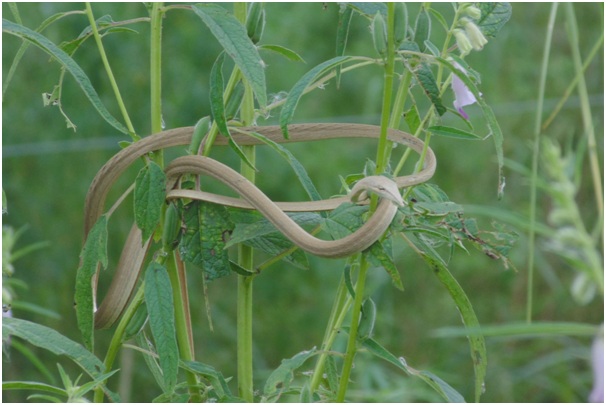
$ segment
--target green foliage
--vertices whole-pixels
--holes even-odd
[[[144,58],[139,58],[147,26],[129,39],[130,24],[158,21],[167,28],[150,46],[163,49],[162,92],[152,104],[168,100],[152,115],[165,118],[168,129],[198,121],[188,152],[209,154],[215,134],[225,135],[240,161],[262,174],[270,166],[272,184],[263,184],[276,199],[298,199],[285,170],[275,169],[278,155],[288,165],[310,201],[322,199],[325,175],[332,163],[352,161],[362,166],[369,150],[357,154],[355,142],[341,147],[284,146],[255,133],[247,134],[263,142],[256,160],[252,148],[237,146],[232,136],[241,124],[279,123],[286,138],[296,113],[302,118],[355,114],[355,120],[376,121],[366,114],[381,114],[380,121],[399,128],[402,115],[410,131],[438,152],[438,178],[408,190],[389,231],[367,251],[342,263],[319,261],[298,249],[258,213],[189,201],[165,203],[163,162],[182,150],[156,154],[134,180],[134,216],[115,209],[123,199],[102,216],[86,238],[76,279],[76,313],[85,348],[42,325],[10,318],[3,321],[3,342],[11,335],[31,345],[69,357],[92,378],[82,385],[59,365],[63,387],[24,379],[3,383],[3,390],[39,391],[31,400],[86,400],[94,389],[96,399],[121,400],[107,388],[114,383],[109,377],[118,371],[126,385],[149,384],[152,377],[163,392],[154,400],[234,402],[253,398],[232,388],[250,375],[229,376],[234,369],[230,303],[234,271],[240,280],[255,281],[255,388],[265,364],[281,364],[268,375],[259,400],[312,402],[382,398],[381,392],[392,391],[391,400],[424,400],[438,396],[448,402],[478,401],[488,378],[486,400],[578,400],[586,384],[584,374],[575,379],[574,396],[549,397],[564,386],[551,370],[538,373],[547,342],[534,340],[533,352],[512,342],[514,356],[486,336],[588,336],[596,332],[590,323],[603,320],[603,313],[590,311],[588,323],[508,324],[482,328],[479,323],[516,321],[520,304],[509,299],[524,288],[512,282],[515,274],[482,271],[487,267],[513,268],[521,253],[513,248],[521,228],[528,227],[524,208],[509,211],[465,206],[467,189],[474,203],[482,205],[490,170],[483,170],[489,157],[479,142],[454,143],[459,140],[483,140],[492,135],[498,168],[498,196],[504,195],[506,153],[519,160],[528,152],[506,142],[525,130],[506,120],[507,131],[496,122],[503,113],[487,104],[510,99],[512,87],[530,87],[524,80],[535,67],[507,82],[469,52],[483,49],[482,37],[491,38],[485,50],[488,60],[504,60],[498,74],[529,65],[533,58],[520,48],[504,50],[507,36],[495,38],[514,14],[509,3],[422,4],[345,3],[341,5],[304,5],[302,14],[278,4],[235,4],[233,14],[219,4],[148,6],[150,17],[132,18],[130,6],[94,5],[113,10],[95,21],[103,39],[109,56],[120,66],[128,100],[122,105],[132,111],[147,109]],[[602,253],[597,243],[603,230],[599,224],[587,232],[582,142],[572,163],[545,143],[545,196],[553,200],[546,224],[536,224],[545,243],[536,249],[573,267],[573,282],[550,275],[548,287],[571,284],[572,296],[587,308],[603,291]],[[62,103],[72,103],[70,82],[62,79],[67,71],[101,118],[123,133],[128,130],[107,111],[103,80],[84,72],[99,63],[86,46],[93,30],[80,10],[56,13],[32,30],[25,26],[36,19],[26,14],[23,22],[16,5],[9,5],[16,22],[3,20],[3,31],[22,40],[3,85],[3,95],[9,83],[23,94],[18,74],[29,70],[27,44],[33,43],[61,64],[60,82],[44,97],[45,105],[57,105],[71,128],[76,126],[63,112]],[[92,353],[94,337],[92,279],[100,266],[111,264],[126,214],[143,230],[143,240],[162,235],[162,244],[151,244],[144,284],[114,332],[104,364]],[[329,213],[290,214],[294,220],[312,233],[322,230],[332,238],[340,238],[361,226],[371,207],[346,204]],[[311,347],[335,271],[345,267],[321,347],[290,356],[295,347]],[[480,114],[467,119],[448,107],[452,78],[458,77],[477,100]],[[393,176],[410,166],[409,153],[386,144],[387,154],[367,164],[367,175],[379,169]],[[149,371],[139,366],[133,378],[124,365],[113,365],[109,352],[132,349],[136,343]],[[21,192],[29,201],[11,204],[24,220],[36,220],[24,207],[37,199],[56,210],[52,199],[31,187]],[[215,283],[185,290],[185,269],[179,258],[203,269],[203,277]],[[239,266],[231,260],[231,249],[240,244],[252,247],[260,255]],[[32,268],[45,268],[55,284],[66,278],[57,255]],[[356,367],[350,379],[348,361],[364,352],[384,362],[370,368]],[[215,320],[216,335],[206,336],[206,327],[198,322],[202,299]],[[478,35],[481,45],[464,52],[453,30]],[[37,184],[21,170],[10,170],[11,197],[18,184]],[[430,328],[460,321],[464,327],[440,329],[443,340],[426,339]],[[64,187],[90,182],[89,174],[73,169]],[[76,113],[87,134],[100,131],[93,116]],[[13,244],[3,245],[3,270],[12,274]],[[186,353],[201,334],[209,344],[197,351],[204,364]],[[526,38],[538,38],[534,19],[519,26]],[[195,175],[181,179],[183,189],[197,189],[203,182]],[[318,362],[311,376],[302,370],[306,361],[317,355]],[[416,370],[387,348],[403,353],[411,362],[434,372]],[[458,337],[467,337],[470,360],[464,361]],[[549,298],[541,315],[551,319],[550,306],[567,300]],[[66,214],[58,221],[66,229],[81,225]],[[174,256],[180,273],[166,272],[165,261]],[[513,225],[485,224],[481,212]],[[513,187],[508,199],[525,198],[525,187]],[[525,184],[522,167],[509,184]],[[314,66],[305,73],[296,63],[305,58]],[[150,401],[153,392],[136,392],[136,400]],[[82,160],[92,170],[91,159],[74,154],[69,162]],[[47,136],[45,131],[20,131],[24,143],[32,133]],[[412,379],[394,379],[392,365]],[[537,396],[529,380],[548,388]],[[352,332],[345,352],[340,336]],[[64,206],[78,193],[65,191]],[[217,159],[232,159],[213,146]],[[116,184],[133,183],[129,172]],[[419,393],[418,385],[433,392],[433,397]],[[285,272],[291,266],[311,270],[304,272]],[[18,118],[6,122],[9,136]],[[490,367],[503,379],[495,384]],[[146,122],[149,114],[142,113],[135,120]],[[341,92],[331,91],[333,77]],[[289,334],[293,324],[306,327]],[[342,178],[360,179],[359,169],[356,173]],[[400,161],[392,169],[389,155]],[[69,328],[65,316],[58,328]],[[223,69],[233,69],[225,82]],[[361,259],[371,267],[367,276]],[[570,304],[561,314],[570,317]],[[93,156],[100,164],[107,156]],[[523,35],[513,28],[508,35]]]

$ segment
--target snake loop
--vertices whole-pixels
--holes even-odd
[[[387,138],[394,143],[404,145],[425,156],[423,169],[415,174],[397,177],[392,181],[382,176],[371,176],[360,181],[349,196],[309,202],[273,202],[252,183],[231,168],[211,158],[200,156],[182,156],[172,161],[166,168],[167,182],[167,199],[188,198],[237,207],[258,210],[292,242],[312,254],[325,257],[342,257],[364,250],[381,237],[391,222],[397,210],[396,204],[400,204],[397,189],[422,183],[431,178],[436,169],[436,161],[433,151],[421,141],[404,132],[390,129]],[[158,150],[190,143],[194,127],[186,127],[161,132],[144,138],[117,153],[98,172],[89,189],[86,200],[84,224],[85,237],[104,211],[106,197],[113,184],[131,164],[146,154]],[[331,241],[318,239],[307,233],[288,217],[284,212],[301,211],[323,211],[332,210],[344,202],[361,195],[367,190],[376,192],[383,197],[376,211],[360,229],[344,238]],[[95,327],[100,328],[109,327],[118,319],[132,295],[151,240],[145,242],[141,240],[141,233],[134,224],[124,248],[115,274],[105,298],[95,313]],[[314,141],[343,138],[379,138],[380,127],[360,124],[323,124],[297,124],[289,126],[290,139],[284,139],[279,126],[250,127],[240,128],[238,134],[233,134],[234,141],[240,145],[259,145],[261,140],[248,136],[244,132],[256,132],[277,143]],[[238,199],[196,190],[188,190],[173,188],[183,174],[203,174],[213,177],[227,185],[243,198]],[[225,138],[219,137],[214,143],[221,145],[227,143]],[[97,272],[93,280],[93,289],[96,300]]]

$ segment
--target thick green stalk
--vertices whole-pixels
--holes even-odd
[[[161,92],[161,51],[162,29],[162,16],[163,12],[161,11],[162,3],[153,3],[152,7],[151,16],[150,71],[150,86],[151,92],[150,96],[151,112],[151,133],[161,132],[163,128],[162,121]]]
[[[86,11],[97,46],[105,69],[109,79],[119,107],[124,119],[130,135],[133,140],[136,140],[137,136],[120,93],[118,86],[110,66],[102,41],[97,28],[91,5],[89,2],[86,2]]]
[[[552,5],[547,30],[547,34],[544,46],[543,57],[540,73],[539,84],[539,89],[537,101],[537,110],[535,119],[534,134],[534,140],[532,162],[530,192],[529,223],[528,248],[527,275],[527,295],[526,320],[529,324],[532,320],[532,306],[534,271],[534,263],[536,216],[536,205],[538,165],[543,104],[551,43],[552,36],[558,4],[554,2]]]

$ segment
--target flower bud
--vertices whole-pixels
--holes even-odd
[[[484,45],[488,42],[477,25],[469,19],[461,19],[464,26],[465,31],[474,50],[478,51],[482,49]]]
[[[481,11],[478,7],[471,5],[467,6],[464,10],[465,15],[466,15],[475,20],[477,20],[481,18]]]
[[[457,45],[460,51],[462,56],[469,54],[473,48],[472,44],[464,31],[460,29],[453,29],[453,33],[455,37]]]

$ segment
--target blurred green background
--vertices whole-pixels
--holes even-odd
[[[82,239],[84,197],[96,172],[119,148],[116,142],[127,139],[102,120],[70,76],[66,76],[62,104],[78,131],[68,130],[57,108],[42,106],[41,93],[51,92],[59,77],[59,65],[37,48],[29,47],[3,99],[2,140],[2,184],[8,198],[8,214],[3,216],[3,226],[29,226],[18,246],[47,240],[51,245],[15,262],[16,277],[26,282],[28,290],[19,290],[19,299],[54,311],[58,317],[15,309],[12,314],[44,324],[75,340],[79,340],[73,308],[74,281]],[[402,245],[397,261],[406,291],[396,291],[382,271],[371,275],[369,288],[379,309],[375,338],[414,368],[434,372],[471,400],[473,391],[473,371],[466,338],[437,339],[431,335],[436,328],[460,325],[460,317],[451,299],[423,262]],[[546,3],[514,3],[512,18],[481,52],[473,52],[466,60],[482,76],[480,90],[493,108],[503,131],[505,158],[530,168],[539,73],[550,5]],[[281,360],[320,344],[342,267],[341,261],[310,259],[310,271],[291,268],[284,264],[273,266],[256,279],[254,321],[256,385],[261,388],[269,372],[277,367]],[[589,338],[547,336],[540,338],[487,338],[489,362],[484,402],[584,402],[591,386],[588,358]],[[167,128],[194,125],[198,118],[208,114],[208,75],[220,47],[196,15],[177,9],[165,17],[163,36],[163,118]],[[339,5],[332,3],[267,3],[267,26],[261,43],[282,45],[297,51],[307,63],[292,63],[274,55],[264,53],[269,95],[279,97],[313,66],[333,57]],[[529,182],[527,176],[506,168],[507,184],[503,200],[497,200],[497,169],[493,141],[467,142],[434,137],[431,144],[438,158],[438,170],[432,182],[439,185],[455,202],[528,216]],[[510,257],[517,270],[506,268],[477,251],[457,252],[448,266],[468,294],[482,325],[523,321],[526,307],[526,229],[514,228],[521,236]],[[209,331],[200,273],[191,268],[189,284],[198,360],[215,366],[226,376],[235,376],[235,276],[216,281],[207,287],[215,332]],[[338,90],[334,82],[304,97],[298,107],[294,122],[379,122],[382,71],[375,65],[345,74]],[[103,41],[133,123],[140,136],[149,133],[149,28],[145,22],[130,26],[138,32],[107,35]],[[584,307],[574,303],[569,290],[575,272],[558,257],[544,251],[538,238],[534,320],[603,323],[603,303],[599,298]],[[303,164],[325,198],[339,191],[338,175],[360,172],[367,158],[374,159],[375,145],[366,141],[288,146]],[[422,382],[404,376],[395,369],[362,353],[357,359],[350,398],[361,401],[440,401]],[[575,75],[562,7],[556,21],[547,82],[545,110],[549,113]],[[275,199],[294,200],[305,198],[301,187],[283,187],[297,182],[287,165],[270,152],[259,148],[258,185]],[[139,353],[123,349],[122,368],[129,368],[121,388],[125,400],[146,401],[160,394]],[[91,39],[73,57],[87,73],[105,104],[116,117],[120,116],[96,47]],[[603,47],[585,74],[600,154],[603,162]],[[584,137],[576,90],[545,135],[567,145]],[[603,4],[576,3],[581,55],[586,56],[603,31]],[[18,5],[25,26],[35,28],[51,14],[84,7],[78,4],[34,3]],[[48,380],[17,352],[3,356],[3,380]],[[101,278],[107,284],[132,218],[124,208],[110,222],[110,268]],[[366,20],[354,15],[346,54],[375,56]],[[147,16],[143,3],[95,3],[95,16],[111,15],[114,21]],[[56,44],[76,37],[88,24],[85,15],[67,17],[44,32]],[[587,166],[577,199],[589,228],[597,216]],[[15,37],[3,34],[2,51],[3,81],[21,41]],[[59,360],[74,376],[76,372],[66,361],[32,349],[55,374]],[[551,201],[539,192],[538,217],[544,223]],[[485,132],[478,107],[467,107],[478,133]],[[97,355],[102,356],[111,334],[102,330],[97,337]],[[236,165],[234,153],[216,150],[214,157]],[[441,46],[443,31],[435,20],[431,40]],[[4,401],[23,401],[25,393],[4,392]],[[452,16],[451,4],[435,5],[448,18]],[[278,111],[257,124],[275,124]],[[3,18],[13,19],[6,4],[2,4]],[[413,19],[419,4],[410,4],[409,13]],[[484,216],[479,223],[488,228],[492,218]],[[446,114],[445,124],[460,124]]]

